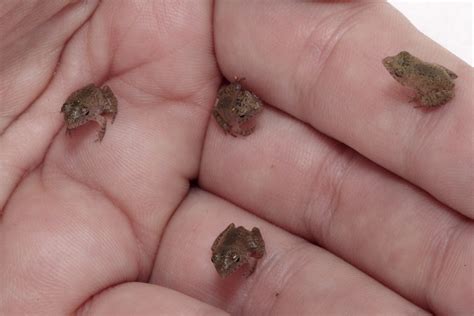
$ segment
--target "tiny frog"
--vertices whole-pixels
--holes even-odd
[[[234,223],[231,223],[216,239],[211,247],[212,255],[211,260],[220,276],[223,278],[227,277],[244,264],[250,264],[250,259],[251,257],[255,258],[255,262],[250,268],[248,275],[252,274],[256,267],[257,259],[260,259],[265,254],[265,245],[259,229],[255,227],[250,231],[241,226],[236,228]]]
[[[233,77],[235,81],[227,85],[222,86],[219,90],[217,95],[217,99],[212,113],[218,124],[223,128],[225,133],[229,133],[234,137],[238,135],[245,136],[249,135],[254,131],[256,122],[254,118],[262,109],[262,104],[259,98],[252,92],[243,88],[240,82],[246,79],[244,78]]]
[[[457,76],[454,72],[440,65],[432,63],[425,62],[405,51],[403,51],[394,56],[384,58],[382,62],[385,67],[394,79],[403,85],[415,90],[416,94],[412,101],[419,101],[422,107],[435,107],[445,104],[453,98],[455,85],[453,81]]]
[[[100,129],[96,141],[102,141],[106,130],[107,121],[103,114],[112,113],[112,119],[111,123],[113,123],[117,114],[117,100],[112,91],[107,85],[100,88],[93,84],[90,84],[74,92],[69,96],[61,108],[61,112],[64,113],[64,119],[66,123],[66,134],[70,135],[72,129],[76,128],[92,120],[97,122],[100,126]]]

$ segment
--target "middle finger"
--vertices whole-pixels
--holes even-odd
[[[264,315],[270,314],[289,315],[308,315],[316,313],[324,315],[341,314],[424,314],[422,310],[330,253],[253,216],[241,209],[204,191],[194,189],[180,206],[172,218],[163,236],[156,260],[151,282],[174,289],[235,314]],[[260,228],[266,245],[266,254],[258,261],[256,269],[252,275],[245,279],[240,270],[222,281],[210,261],[212,240],[231,222],[249,228],[256,226]]]
[[[298,235],[315,242],[386,284],[422,307],[432,307],[436,312],[453,313],[452,306],[464,310],[469,309],[468,293],[471,285],[465,265],[473,260],[466,249],[473,249],[474,231],[473,224],[433,199],[423,191],[374,164],[346,146],[330,139],[280,112],[268,108],[260,118],[256,132],[245,139],[226,137],[215,122],[211,122],[204,147],[200,175],[200,183],[202,187]]]

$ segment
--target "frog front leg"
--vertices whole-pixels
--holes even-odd
[[[104,85],[101,89],[104,99],[105,97],[106,104],[104,108],[104,113],[108,113],[112,114],[112,117],[111,124],[113,124],[115,119],[118,112],[118,102],[110,87]]]
[[[255,126],[247,127],[243,128],[238,126],[236,127],[235,127],[229,132],[232,136],[237,137],[237,135],[244,136],[244,137],[249,135],[253,133],[255,129]]]
[[[235,137],[237,136],[232,132],[232,128],[231,127],[224,119],[217,110],[213,109],[212,113],[218,124],[224,130],[225,134],[229,134],[228,133]]]
[[[256,120],[252,117],[247,117],[239,120],[239,122],[234,126],[233,127],[230,134],[235,133],[232,135],[236,134],[242,136],[247,136],[251,134],[255,131],[256,125]]]
[[[248,243],[248,246],[252,253],[252,257],[259,259],[262,258],[265,253],[265,244],[262,236],[260,231],[257,227],[253,227],[251,231],[251,238]]]
[[[107,122],[106,118],[100,115],[96,115],[96,116],[92,118],[95,121],[99,124],[100,128],[97,139],[96,138],[95,142],[101,142],[104,137],[106,130]]]

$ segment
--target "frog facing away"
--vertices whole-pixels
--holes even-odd
[[[106,118],[102,115],[108,113],[112,114],[112,119],[111,123],[113,123],[117,114],[117,100],[112,91],[107,85],[100,88],[93,84],[90,84],[72,93],[67,99],[61,108],[61,112],[64,113],[64,119],[66,123],[66,134],[70,135],[72,129],[76,128],[92,120],[97,122],[100,126],[97,141],[101,142],[105,134],[107,122]]]
[[[403,85],[415,90],[416,94],[412,101],[418,101],[423,107],[435,107],[445,104],[454,97],[454,84],[453,80],[458,76],[452,71],[440,65],[432,63],[425,62],[405,51],[403,51],[396,55],[384,58],[382,62],[384,66],[389,72],[394,79]]]
[[[219,90],[217,95],[217,99],[214,107],[212,113],[218,124],[223,128],[225,133],[229,133],[234,137],[238,135],[245,136],[249,135],[254,131],[256,123],[254,118],[262,109],[262,104],[259,98],[252,92],[243,88],[240,82],[246,79],[235,77],[235,81],[227,85],[222,86]]]
[[[216,239],[211,247],[212,255],[211,259],[219,275],[223,278],[228,276],[245,264],[251,264],[251,258],[255,259],[249,269],[248,275],[253,274],[258,259],[262,258],[265,252],[265,244],[259,229],[255,227],[250,231],[241,226],[236,228],[234,223],[231,223]]]

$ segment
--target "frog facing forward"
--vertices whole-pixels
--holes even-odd
[[[111,123],[113,123],[117,114],[117,100],[111,89],[107,85],[100,88],[94,84],[90,84],[72,93],[67,99],[61,108],[61,112],[64,113],[64,119],[66,123],[66,132],[69,136],[72,129],[76,128],[92,120],[97,122],[100,126],[97,141],[101,142],[105,134],[107,122],[106,118],[102,115],[109,113],[112,114],[112,119]]]
[[[225,133],[229,133],[234,137],[238,135],[245,136],[249,135],[254,131],[256,123],[254,118],[262,109],[262,104],[259,98],[252,92],[243,88],[240,82],[246,79],[235,77],[233,82],[227,85],[222,86],[218,91],[216,103],[213,109],[212,113],[218,124],[223,128]]]
[[[235,223],[231,223],[216,239],[211,247],[212,253],[211,261],[212,261],[219,275],[223,278],[228,276],[245,264],[251,264],[250,259],[253,258],[255,259],[250,267],[248,275],[253,274],[258,259],[262,258],[265,252],[265,244],[259,229],[255,227],[250,231],[241,226],[235,227]]]
[[[384,58],[382,62],[385,67],[394,79],[403,85],[416,90],[416,95],[412,101],[418,101],[423,107],[435,107],[445,104],[454,97],[454,79],[458,78],[454,72],[440,65],[432,63],[425,62],[405,51],[403,51],[396,55]]]

